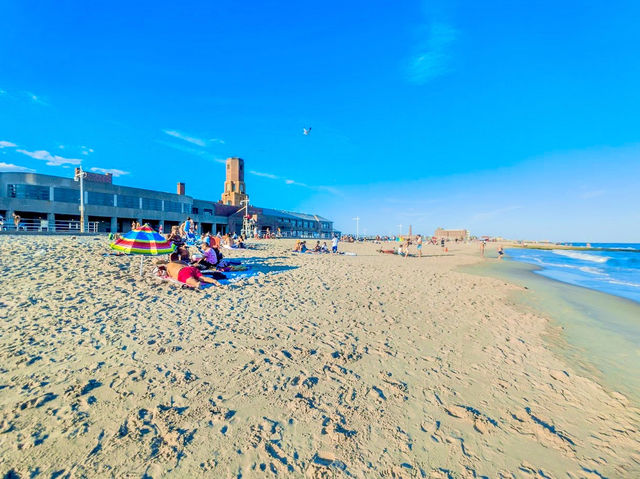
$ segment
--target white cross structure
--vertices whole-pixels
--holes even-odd
[[[351,218],[356,221],[356,240],[359,240],[359,222],[360,218],[358,217],[354,217],[356,218]]]
[[[85,218],[84,195],[84,188],[83,181],[87,174],[82,170],[82,165],[78,169],[77,173],[74,177],[74,181],[79,181],[80,183],[80,232],[85,233]]]

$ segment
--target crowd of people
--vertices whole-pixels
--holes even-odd
[[[330,251],[326,241],[321,245],[319,240],[317,240],[315,246],[312,248],[307,247],[306,240],[297,240],[293,252],[298,253],[338,253],[338,247],[339,239],[337,235],[334,235],[332,239],[332,246]]]
[[[171,278],[194,288],[200,288],[205,282],[220,286],[219,279],[226,279],[225,272],[244,269],[236,263],[226,261],[220,250],[224,248],[230,249],[245,248],[245,239],[242,235],[232,234],[219,234],[213,235],[209,232],[198,235],[198,226],[189,216],[182,224],[172,226],[170,232],[165,235],[166,239],[175,245],[175,251],[169,255],[169,260],[167,264],[158,267],[159,276]],[[198,254],[191,256],[190,247],[194,247],[198,250]],[[133,227],[139,228],[139,224],[134,222]]]

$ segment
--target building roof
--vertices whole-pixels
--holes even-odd
[[[262,212],[262,214],[270,216],[274,216],[291,219],[311,221],[326,222],[331,222],[331,220],[325,218],[317,215],[311,215],[307,214],[267,208],[259,208]]]

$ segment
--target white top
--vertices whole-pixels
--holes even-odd
[[[334,237],[332,240],[332,246],[336,247],[338,245],[338,241],[339,241],[337,237]]]

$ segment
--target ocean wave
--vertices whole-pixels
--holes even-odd
[[[600,256],[576,251],[566,250],[552,250],[553,253],[562,256],[568,257],[574,259],[593,262],[600,263],[604,263],[611,258],[607,256]]]
[[[640,288],[640,284],[630,282],[622,281],[612,279],[607,281],[608,283],[613,284],[625,286],[628,286]]]
[[[605,276],[610,276],[602,270],[598,268],[594,267],[582,266],[584,267],[578,267],[579,270],[588,273],[596,275]]]

